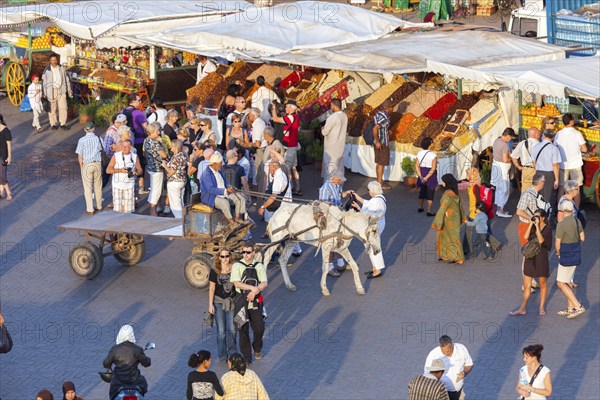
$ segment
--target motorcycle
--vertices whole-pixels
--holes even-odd
[[[125,385],[120,387],[117,391],[117,396],[112,400],[144,400],[144,396],[142,394],[142,390],[139,386],[135,385]],[[107,383],[111,383],[112,381],[113,372],[111,368],[109,368],[103,372],[98,372],[102,380]],[[144,348],[145,351],[156,348],[155,342],[148,342]]]

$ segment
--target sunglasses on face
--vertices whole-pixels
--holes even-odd
[[[233,121],[233,123],[240,123],[240,121]]]
[[[230,256],[230,254],[222,255],[224,254],[220,255],[220,258],[229,258]]]
[[[554,126],[555,122],[556,121],[549,121],[551,122],[547,122],[547,124],[553,124]]]
[[[203,127],[207,125],[204,124],[200,124],[199,126]]]
[[[252,251],[242,251],[243,254],[251,254],[254,252]]]

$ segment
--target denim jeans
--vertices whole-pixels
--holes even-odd
[[[234,325],[234,310],[227,311],[223,311],[223,307],[222,304],[214,303],[215,313],[215,319],[217,330],[217,335],[218,355],[220,359],[227,359],[232,354],[237,352],[236,343],[236,333]]]

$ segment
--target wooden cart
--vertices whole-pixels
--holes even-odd
[[[112,256],[124,266],[134,266],[144,259],[146,246],[144,238],[148,236],[176,240],[190,240],[194,242],[192,253],[184,263],[184,278],[194,288],[204,289],[208,287],[210,270],[213,264],[214,258],[223,246],[235,251],[240,250],[244,242],[244,238],[253,224],[252,222],[244,223],[233,230],[227,229],[227,222],[221,213],[201,204],[185,207],[183,219],[168,218],[134,214],[124,214],[111,211],[107,211],[60,226],[60,230],[78,230],[87,240],[71,249],[68,260],[72,271],[78,276],[85,279],[94,279],[102,270],[105,257]]]
[[[49,49],[32,49],[32,40],[31,25],[29,23],[26,43],[18,42],[27,47],[22,47],[13,44],[5,40],[0,40],[0,48],[3,49],[0,55],[0,90],[6,91],[10,101],[14,106],[19,106],[23,100],[26,92],[26,85],[31,75],[36,74],[40,76],[45,68],[49,63],[49,57],[53,52]]]

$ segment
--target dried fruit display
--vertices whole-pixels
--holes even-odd
[[[262,76],[265,78],[265,82],[270,85],[274,85],[274,81],[278,78],[282,79],[288,76],[293,72],[292,69],[276,66],[263,64],[246,78],[247,80],[254,81],[259,77],[257,76]]]
[[[364,104],[360,104],[354,108],[346,111],[348,118],[348,135],[353,137],[357,137],[361,136],[363,132],[363,128],[366,126],[366,122],[375,115],[375,111],[369,106]]]
[[[365,104],[366,104],[374,108],[376,108],[383,104],[394,92],[402,86],[402,83],[399,81],[392,81],[392,82],[384,85],[380,87],[374,92],[365,100]]]
[[[401,137],[402,139],[404,134],[415,120],[417,118],[413,114],[409,113],[405,113],[402,117],[398,123],[392,126],[390,134],[390,140],[401,142]],[[407,143],[409,141],[404,141]]]
[[[422,116],[415,119],[415,120],[405,132],[401,136],[396,139],[397,142],[404,143],[414,143],[417,138],[419,138],[422,133],[431,121],[426,117]]]
[[[440,120],[450,109],[458,100],[457,96],[453,93],[447,93],[437,102],[428,109],[423,115],[435,121]]]
[[[216,73],[220,75],[225,75],[229,69],[229,65],[223,64],[218,64],[217,66]]]
[[[254,71],[260,67],[260,64],[250,63],[245,63],[238,67],[227,79],[228,83],[233,83],[237,81],[244,82],[246,81],[248,76],[252,74]]]
[[[304,91],[302,95],[302,96],[297,99],[297,104],[299,108],[303,108],[309,105],[317,99],[319,95],[317,90],[315,89],[311,89],[313,90]]]
[[[399,103],[411,94],[417,90],[420,86],[413,82],[406,82],[390,95],[390,98],[393,104],[395,105]],[[397,111],[401,113],[400,109]]]
[[[461,99],[454,103],[441,119],[446,120],[453,115],[456,111],[460,109],[464,110],[468,110],[476,104],[479,100],[478,95],[474,94],[467,94],[463,95]]]
[[[427,109],[433,105],[443,96],[442,92],[430,88],[426,86],[422,86],[403,100],[398,107],[398,112],[407,113],[411,113],[418,117],[422,115]]]
[[[216,108],[221,100],[226,94],[225,78],[219,74],[215,73],[210,73],[196,85],[186,91],[188,104],[192,103],[210,108]]]
[[[433,151],[437,152],[444,151],[452,151],[451,145],[452,143],[452,138],[447,137],[443,135],[439,135],[434,138],[433,145]]]
[[[483,98],[477,102],[474,106],[469,109],[469,111],[471,118],[469,122],[470,124],[474,124],[478,122],[487,115],[491,112],[497,108],[495,100],[491,99]]]
[[[445,121],[431,121],[427,126],[422,132],[420,136],[413,141],[413,145],[417,147],[421,147],[421,142],[424,138],[428,137],[433,139],[438,136],[441,132],[443,127],[445,126]]]

